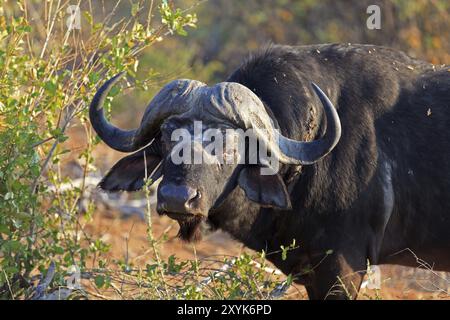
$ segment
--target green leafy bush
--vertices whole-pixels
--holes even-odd
[[[174,298],[200,299],[209,298],[270,298],[281,282],[271,274],[253,266],[255,261],[264,267],[266,257],[245,255],[235,258],[210,260],[180,261],[173,255],[165,262],[159,256],[159,246],[164,239],[154,239],[152,230],[149,199],[147,213],[149,246],[153,251],[153,258],[145,268],[137,268],[123,261],[110,261],[104,258],[110,247],[100,239],[93,238],[84,230],[96,210],[91,202],[80,211],[80,200],[85,192],[84,181],[80,187],[64,190],[61,186],[71,182],[62,165],[62,157],[70,151],[64,144],[69,137],[67,130],[75,124],[84,128],[86,142],[79,154],[84,180],[95,167],[91,153],[98,141],[87,120],[87,108],[96,88],[104,79],[123,71],[136,80],[132,83],[122,83],[123,88],[149,89],[149,82],[157,78],[158,70],[143,79],[137,78],[142,51],[174,34],[186,36],[186,27],[195,27],[198,18],[189,10],[177,8],[169,1],[131,1],[126,4],[108,2],[109,7],[94,12],[86,2],[80,6],[81,29],[69,30],[67,22],[68,5],[54,0],[44,1],[0,1],[0,139],[3,143],[0,153],[0,298],[26,299],[85,298],[102,298],[115,297],[131,299]],[[120,89],[114,88],[105,107],[110,108],[112,98],[118,96]],[[66,288],[70,282],[84,282],[82,287]],[[211,65],[208,70],[219,70],[221,66]],[[120,16],[117,12],[127,10],[129,14]],[[163,63],[152,67],[162,69],[167,63]],[[189,53],[179,55],[186,61]],[[158,11],[158,20],[152,16]]]
[[[132,4],[130,18],[117,20],[116,13],[120,1],[100,21],[89,8],[81,7],[82,19],[81,30],[70,30],[65,22],[69,18],[64,14],[68,6],[56,1],[25,1],[0,3],[0,33],[0,139],[3,143],[0,155],[0,293],[3,297],[16,298],[28,298],[34,275],[44,274],[52,260],[56,264],[56,285],[64,285],[63,278],[68,267],[75,265],[85,269],[87,258],[95,259],[100,264],[99,256],[109,248],[98,239],[92,239],[83,232],[82,219],[88,219],[93,209],[92,205],[82,218],[77,214],[78,202],[84,190],[80,189],[62,193],[58,187],[69,179],[61,174],[60,157],[67,152],[62,143],[68,138],[66,131],[74,123],[81,123],[86,129],[87,146],[80,156],[83,163],[85,176],[93,167],[92,148],[98,141],[87,123],[87,107],[101,78],[111,76],[124,70],[134,78],[139,62],[139,53],[174,30],[178,33],[184,33],[184,26],[195,26],[195,15],[170,7],[165,0],[158,6],[161,18],[157,27],[151,27],[152,8],[147,9],[149,14],[144,20],[138,13],[142,11],[142,1]],[[96,283],[101,287],[108,283],[96,277]],[[31,22],[30,16],[41,16]],[[131,86],[142,86],[141,80]]]

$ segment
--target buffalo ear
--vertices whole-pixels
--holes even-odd
[[[242,188],[249,199],[265,207],[272,207],[286,210],[291,209],[291,204],[290,197],[285,184],[279,174],[269,175],[262,175],[260,171],[261,167],[259,166],[246,166],[241,171],[238,180],[238,185]]]
[[[145,174],[146,174],[145,164],[147,164],[147,174],[151,175],[153,171],[157,168],[156,170],[150,178],[155,182],[161,175],[161,168],[159,165],[161,161],[160,157],[152,154],[146,153],[144,159],[144,153],[146,149],[144,149],[121,159],[113,166],[99,184],[100,188],[106,191],[114,192],[119,191],[136,191],[141,189],[144,185]]]

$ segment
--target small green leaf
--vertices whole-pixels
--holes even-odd
[[[55,95],[55,94],[57,90],[57,86],[54,82],[50,81],[48,81],[44,83],[44,89],[53,95]]]
[[[105,282],[105,277],[102,275],[97,275],[94,280],[95,282],[95,286],[96,284],[97,288],[102,288],[104,286]]]
[[[293,279],[292,274],[289,274],[286,280],[286,285],[289,286],[293,283]]]
[[[133,17],[136,16],[136,15],[139,10],[139,5],[140,4],[137,3],[133,4],[131,10],[131,14]]]

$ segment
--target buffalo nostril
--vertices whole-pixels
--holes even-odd
[[[166,209],[165,203],[162,201],[158,201],[157,204],[157,212],[159,215],[163,215],[167,210]]]
[[[158,189],[158,200],[157,209],[160,214],[164,214],[165,212],[174,213],[185,213],[190,214],[198,209],[201,196],[200,192],[196,189],[186,185],[168,184],[161,185]]]
[[[188,200],[186,204],[190,208],[194,207],[199,201],[201,198],[201,193],[197,190],[196,190],[192,197]]]

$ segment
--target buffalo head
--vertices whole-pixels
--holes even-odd
[[[333,105],[320,88],[312,84],[313,89],[322,102],[327,120],[326,131],[321,139],[309,142],[295,141],[280,134],[275,120],[269,116],[262,101],[248,88],[238,83],[224,82],[210,87],[201,82],[193,80],[176,80],[169,83],[155,96],[146,110],[138,129],[126,131],[115,127],[104,118],[103,103],[110,89],[120,79],[120,73],[102,85],[94,97],[89,110],[90,120],[96,132],[107,145],[118,151],[134,153],[119,160],[100,183],[101,188],[108,191],[134,191],[142,188],[146,177],[155,181],[161,177],[157,197],[157,209],[160,214],[165,214],[179,222],[181,238],[194,241],[200,237],[199,225],[206,220],[210,211],[218,207],[237,185],[243,189],[247,198],[261,205],[285,209],[290,209],[290,198],[284,182],[274,169],[264,173],[261,169],[272,169],[273,159],[285,164],[306,165],[314,163],[329,153],[339,141],[341,130],[339,118]],[[251,153],[251,137],[256,138],[257,146]],[[262,156],[263,145],[269,156]],[[245,135],[251,129],[251,135]]]

